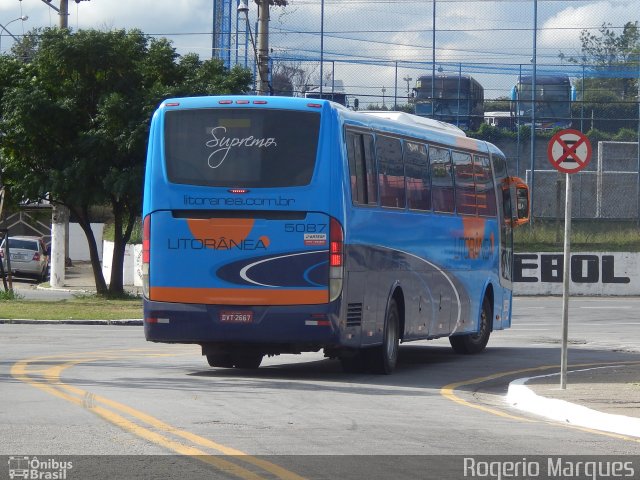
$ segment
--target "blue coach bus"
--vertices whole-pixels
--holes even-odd
[[[551,130],[555,128],[571,128],[572,123],[571,108],[572,102],[576,100],[576,92],[567,75],[537,75],[535,80],[536,88],[535,96],[532,91],[533,80],[532,75],[524,75],[519,77],[516,85],[512,88],[511,97],[511,107],[516,126],[531,126],[532,116],[532,99],[535,97],[535,104],[536,130]]]
[[[508,176],[505,156],[492,144],[467,138],[460,128],[399,112],[354,112],[330,101],[279,97],[226,96],[170,99],[162,103],[151,120],[144,196],[143,231],[144,327],[147,341],[199,344],[211,367],[257,368],[265,355],[324,350],[325,356],[340,359],[345,370],[390,373],[396,366],[399,342],[448,336],[456,352],[475,353],[484,349],[491,331],[511,326],[512,228],[528,220],[528,189],[520,180]]]
[[[414,97],[415,115],[426,117],[453,124],[464,130],[477,130],[484,121],[484,89],[480,83],[471,76],[458,74],[438,74],[435,78],[435,85],[431,75],[420,76],[417,80],[414,90]]]

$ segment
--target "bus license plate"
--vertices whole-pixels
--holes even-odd
[[[225,323],[239,323],[244,324],[253,322],[253,311],[220,311],[220,322]]]

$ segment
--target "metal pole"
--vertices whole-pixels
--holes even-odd
[[[258,61],[259,59],[258,71],[259,75],[258,90],[258,95],[270,95],[270,89],[268,81],[269,57],[269,0],[261,0],[259,4],[259,21],[258,44]]]
[[[640,228],[640,55],[637,56],[638,68],[638,77],[637,81],[638,85],[637,99],[638,107],[638,113],[637,136],[637,170],[638,174],[637,181],[637,207],[638,225]]]
[[[68,28],[68,15],[69,17],[68,8],[68,0],[60,0],[60,8],[59,13],[60,19],[59,24],[61,29],[65,29]]]
[[[519,69],[518,86],[516,89],[515,110],[516,108],[515,115],[514,114],[516,125],[515,123],[516,129],[517,138],[516,151],[516,175],[519,176],[520,174],[519,170],[520,156],[520,117],[520,104],[521,86],[522,68],[522,64],[520,64]]]
[[[584,112],[585,90],[585,66],[583,62],[582,67],[582,84],[581,105],[581,112],[580,127],[580,131],[584,133],[583,125],[584,117]]]
[[[436,59],[435,47],[436,39],[436,0],[433,0],[432,27],[433,25],[432,40],[432,83],[431,102],[432,118],[435,118],[435,93],[436,69],[435,65]]]
[[[461,82],[461,62],[459,65],[459,76],[458,80],[457,99],[457,105],[456,124],[459,128],[460,105]],[[469,121],[468,125],[469,131],[471,128],[471,109],[469,104]],[[471,88],[471,83],[469,80],[469,91]],[[468,97],[468,102],[470,102],[470,91]]]
[[[534,14],[533,53],[532,64],[533,68],[531,85],[532,91],[531,127],[531,158],[530,156],[531,172],[530,199],[530,227],[533,228],[534,224],[534,211],[535,205],[534,201],[535,195],[535,158],[536,136],[535,122],[536,118],[536,100],[537,94],[536,89],[537,57],[537,0],[534,0]]]
[[[568,321],[569,299],[569,290],[571,274],[570,249],[571,223],[571,208],[572,204],[571,193],[571,174],[565,174],[566,188],[565,198],[566,202],[565,209],[564,255],[563,262],[563,296],[562,319],[562,331],[561,370],[561,380],[560,385],[561,389],[566,389],[566,385],[568,350]]]
[[[323,72],[324,50],[324,0],[321,0],[321,10],[320,41],[320,77],[319,94],[319,98],[322,98],[323,88]]]
[[[394,106],[393,111],[397,110],[397,106],[398,86],[398,63],[396,60],[395,65],[395,74],[394,95]]]

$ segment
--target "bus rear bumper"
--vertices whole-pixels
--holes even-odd
[[[337,327],[339,305],[335,302],[328,304],[295,306],[261,306],[257,307],[217,305],[183,304],[149,301],[144,299],[144,328],[145,336],[148,341],[165,343],[218,344],[245,344],[264,345],[266,350],[270,350],[269,345],[284,350],[290,347],[294,350],[309,351],[339,344],[340,336]]]

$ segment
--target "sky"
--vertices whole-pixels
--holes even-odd
[[[346,89],[357,91],[372,102],[385,101],[381,96],[407,95],[407,77],[412,88],[417,76],[431,73],[433,54],[433,0],[290,0],[290,6],[271,8],[270,43],[273,58],[284,58],[312,71],[317,81],[320,46],[321,6],[324,2],[324,18],[323,73],[332,72],[334,78],[343,80]],[[533,52],[534,0],[436,0],[435,28],[436,32],[435,64],[441,70],[474,75],[485,87],[485,98],[507,95],[518,70],[530,68]],[[213,0],[94,0],[77,2],[69,0],[69,28],[126,29],[137,28],[150,35],[168,37],[180,53],[195,52],[205,59],[212,56]],[[595,32],[605,22],[611,23],[618,34],[625,22],[639,20],[638,0],[537,0],[536,63],[540,69],[549,64],[555,69],[567,67],[558,54],[577,55],[580,51],[579,33],[583,28]],[[58,26],[59,15],[42,0],[0,0],[0,24],[17,37],[36,27]],[[7,52],[14,40],[1,28],[0,53]],[[233,60],[245,64],[243,32],[241,27],[238,56],[232,51]],[[254,35],[257,4],[249,0],[249,22]],[[27,21],[15,20],[22,16],[29,16]],[[249,47],[248,64],[253,53]],[[53,0],[52,4],[59,7],[59,0]]]

